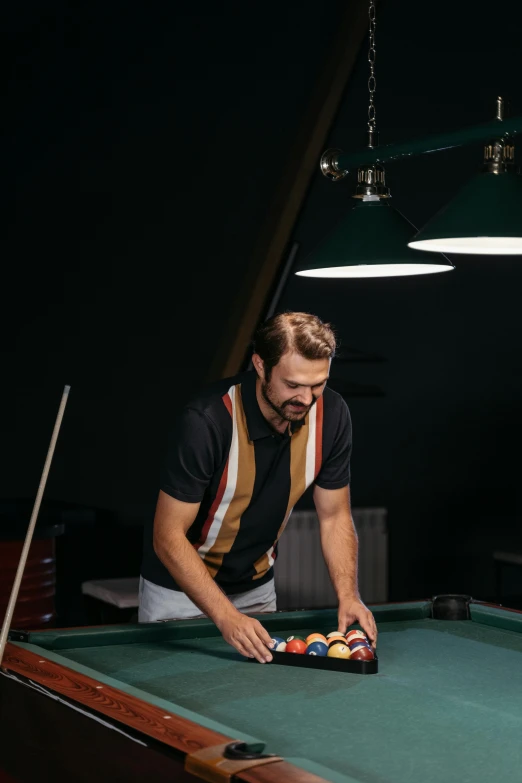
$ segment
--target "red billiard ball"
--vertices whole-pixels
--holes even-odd
[[[369,643],[364,641],[360,639],[357,639],[350,644],[348,645],[350,649],[352,652],[359,648],[360,647],[366,647],[371,650],[371,647]]]
[[[351,660],[373,660],[375,656],[373,652],[369,646],[362,644],[364,645],[356,646],[351,650]]]
[[[369,641],[364,639],[358,638],[354,639],[347,643],[349,647],[352,648],[358,645],[365,645],[369,647],[371,647],[371,645]]]
[[[293,639],[287,643],[286,648],[286,653],[295,653],[302,654],[306,653],[307,646],[304,640],[298,639]]]
[[[349,643],[356,640],[357,639],[362,639],[363,641],[367,641],[367,638],[363,631],[357,630],[351,630],[346,636],[346,638],[348,642]]]

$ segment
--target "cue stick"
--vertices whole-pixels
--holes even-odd
[[[71,386],[65,385],[63,393],[42,474],[29,525],[13,585],[0,636],[0,667],[2,662],[8,635],[18,595],[38,515],[49,472],[69,393]]]

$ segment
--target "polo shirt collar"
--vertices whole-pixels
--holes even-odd
[[[257,373],[254,371],[248,371],[245,375],[242,385],[242,400],[246,418],[247,428],[250,440],[253,441],[274,435],[274,434],[282,436],[271,426],[262,413],[257,400],[256,391],[256,385]],[[292,423],[292,432],[296,431],[301,427],[304,421]]]

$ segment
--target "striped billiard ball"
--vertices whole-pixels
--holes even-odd
[[[352,653],[357,649],[361,647],[365,647],[370,648],[370,645],[366,642],[360,639],[357,639],[348,645]]]
[[[343,638],[339,638],[333,637],[335,638],[330,639],[328,644],[328,648],[330,648],[334,646],[339,644],[343,645],[348,646],[346,640]]]
[[[360,644],[360,643],[369,645],[370,643],[367,638],[356,637],[351,639],[347,642],[350,645],[356,644]]]
[[[351,656],[353,660],[373,660],[375,656],[372,650],[369,646],[362,644],[364,645],[356,646],[351,650]]]
[[[319,641],[327,645],[327,641],[326,637],[322,634],[318,633],[312,633],[307,636],[305,640],[307,645],[308,645],[315,641]]]
[[[283,652],[286,650],[286,646],[287,644],[285,640],[279,637],[272,637],[271,641],[273,642],[273,646],[271,649],[275,651]]]
[[[351,630],[346,636],[346,638],[349,644],[352,640],[359,638],[367,642],[367,638],[363,631],[357,630]]]
[[[373,651],[371,646],[368,642],[364,642],[359,639],[359,644],[356,642],[353,643],[348,645],[352,653],[352,654],[358,650],[362,647],[363,647],[367,650],[369,650],[372,654],[373,656]]]
[[[327,634],[327,639],[328,641],[334,638],[341,638],[346,641],[346,638],[344,634],[338,631],[334,631]]]

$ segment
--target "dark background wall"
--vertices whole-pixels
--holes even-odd
[[[167,428],[181,406],[203,382],[286,156],[291,147],[345,4],[324,2],[140,6],[94,3],[79,9],[56,1],[11,8],[4,25],[9,64],[5,117],[2,261],[2,460],[0,498],[34,497],[63,384],[72,383],[72,392],[48,487],[47,498],[98,508],[104,512],[97,524],[69,534],[68,579],[134,572],[139,559],[140,524],[153,509]],[[392,599],[405,599],[444,590],[466,590],[482,598],[492,593],[491,549],[501,545],[519,546],[520,338],[519,293],[522,276],[517,258],[461,258],[455,272],[424,278],[334,283],[291,278],[279,306],[313,311],[336,325],[346,356],[353,350],[381,356],[385,362],[339,362],[331,385],[346,389],[354,423],[353,504],[385,506],[389,509]],[[504,11],[511,22],[495,37],[470,0],[456,4],[443,0],[428,10],[414,0],[379,4],[377,115],[382,144],[490,119],[497,94],[510,95],[515,113],[520,113],[520,7],[510,0]],[[387,170],[395,205],[419,226],[481,165],[478,146],[388,165]],[[354,179],[333,185],[317,174],[293,236],[304,255],[348,207]],[[364,144],[367,65],[363,50],[327,144],[349,150]],[[362,396],[356,385],[376,386],[383,394]]]
[[[280,306],[310,309],[337,325],[347,355],[354,350],[384,358],[385,362],[341,363],[335,371],[340,384],[374,385],[384,396],[361,396],[355,389],[349,400],[354,425],[353,500],[355,505],[383,505],[389,509],[392,598],[434,594],[451,589],[483,597],[494,594],[492,550],[521,548],[520,451],[522,382],[520,303],[522,266],[518,258],[454,256],[455,271],[434,276],[361,281],[321,281],[292,277]],[[511,97],[513,115],[522,111],[519,83],[522,61],[519,43],[522,16],[519,4],[508,2],[507,13],[512,22],[498,39],[492,36],[471,2],[439,2],[435,7],[406,0],[379,5],[377,41],[377,120],[382,145],[487,121],[494,117],[496,95]],[[459,187],[479,170],[482,154],[480,143],[465,148],[388,164],[386,168],[394,205],[419,228],[452,197]],[[294,234],[304,256],[348,209],[354,177],[332,184],[317,174]],[[351,150],[363,144],[367,101],[367,62],[361,54],[327,146]]]

